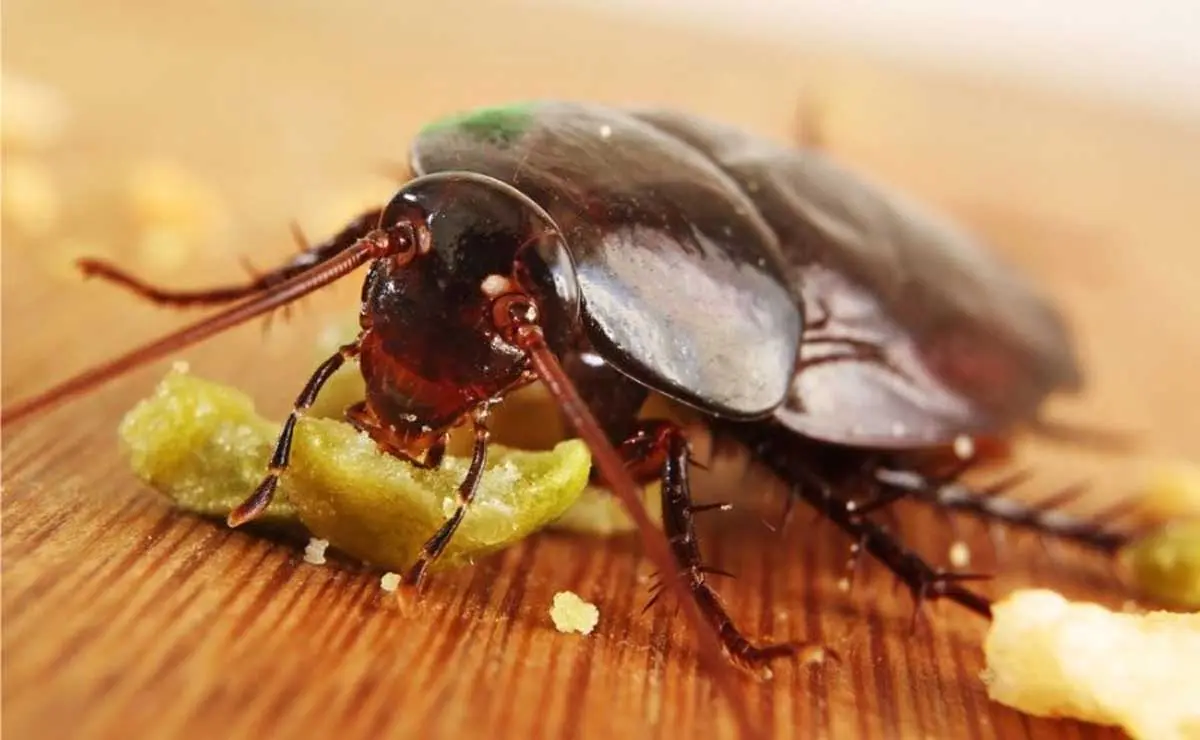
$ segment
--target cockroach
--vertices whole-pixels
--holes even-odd
[[[4,419],[13,422],[311,293],[365,266],[358,335],[319,366],[294,402],[261,485],[228,517],[231,527],[252,520],[266,507],[287,468],[294,427],[334,371],[355,357],[365,380],[365,399],[346,410],[347,419],[386,452],[420,466],[438,466],[451,428],[466,423],[475,431],[471,465],[458,491],[458,508],[429,540],[402,582],[415,591],[469,509],[489,449],[488,408],[516,388],[541,380],[593,454],[595,472],[630,511],[652,560],[699,636],[703,662],[724,659],[753,672],[800,650],[802,643],[757,644],[743,637],[708,584],[693,524],[688,437],[675,422],[637,418],[650,392],[699,411],[720,438],[736,440],[895,574],[921,599],[946,597],[986,617],[991,604],[963,584],[970,577],[934,569],[867,515],[899,497],[917,496],[1048,530],[1109,550],[1118,545],[1110,536],[1041,516],[1037,509],[998,508],[955,482],[962,467],[934,476],[927,459],[976,439],[1002,439],[1021,426],[1055,430],[1039,411],[1049,396],[1081,390],[1083,378],[1065,321],[1045,298],[976,239],[943,217],[838,165],[821,150],[780,145],[715,121],[668,111],[544,101],[477,110],[437,122],[420,132],[410,150],[408,179],[383,208],[364,213],[339,233],[247,284],[188,292],[155,287],[104,261],[83,260],[83,273],[114,282],[161,306],[233,306],[6,409]],[[663,529],[653,526],[638,499],[639,477],[661,476]],[[859,507],[834,495],[848,486],[873,495]],[[729,678],[720,681],[740,709]]]

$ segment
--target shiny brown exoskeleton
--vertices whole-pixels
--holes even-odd
[[[263,484],[229,519],[234,526],[261,513],[286,469],[295,422],[346,359],[359,359],[367,395],[346,417],[387,452],[421,465],[439,465],[450,428],[466,423],[474,429],[473,463],[459,490],[459,508],[429,540],[404,582],[414,588],[448,542],[470,504],[487,455],[489,408],[515,388],[540,379],[593,452],[596,470],[631,511],[660,573],[677,594],[709,653],[718,647],[737,664],[754,669],[797,650],[801,644],[756,645],[741,636],[708,584],[695,535],[687,476],[691,452],[681,426],[637,417],[650,392],[659,393],[700,411],[718,434],[737,440],[904,581],[919,600],[944,596],[986,616],[989,602],[961,585],[972,576],[935,571],[873,520],[869,513],[907,495],[1049,530],[1111,551],[1120,539],[1010,505],[1000,508],[953,482],[965,465],[945,465],[944,451],[976,437],[1002,438],[1021,424],[1041,424],[1037,409],[1051,393],[1077,390],[1082,377],[1061,318],[1028,284],[958,229],[840,168],[819,152],[783,148],[728,127],[679,114],[549,102],[484,110],[438,123],[420,134],[410,160],[413,176],[383,209],[369,213],[288,264],[244,286],[192,292],[161,290],[106,264],[85,260],[82,268],[166,305],[240,304],[4,412],[8,422],[280,306],[368,264],[358,336],[320,366],[294,403]],[[663,534],[654,528],[639,504],[635,476],[648,471],[663,480]],[[855,505],[843,492],[852,489],[866,504]]]

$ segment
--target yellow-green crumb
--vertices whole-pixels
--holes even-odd
[[[568,591],[555,593],[552,606],[549,612],[557,630],[563,633],[575,632],[586,635],[591,633],[598,622],[599,616],[598,608],[594,605],[584,601],[575,593]]]

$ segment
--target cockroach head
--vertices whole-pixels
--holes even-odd
[[[447,399],[451,387],[460,389],[461,403],[487,398],[530,376],[529,359],[512,334],[518,325],[537,324],[552,348],[563,347],[579,324],[580,299],[573,261],[557,226],[544,210],[520,191],[495,179],[471,173],[445,173],[417,178],[404,186],[382,212],[377,232],[388,234],[410,233],[415,250],[402,258],[383,258],[373,262],[362,292],[362,321],[370,334],[363,358],[369,386],[371,365],[381,370],[384,356],[392,367],[386,374],[408,377],[403,392],[412,393],[436,385],[439,398]],[[433,412],[429,408],[411,408],[407,413]],[[439,403],[438,415],[452,411]]]

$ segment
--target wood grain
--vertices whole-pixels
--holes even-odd
[[[40,157],[57,179],[64,212],[54,233],[34,237],[3,226],[3,394],[13,400],[181,322],[126,297],[46,269],[79,248],[135,259],[122,185],[132,164],[160,157],[177,162],[217,191],[229,221],[179,268],[148,273],[176,284],[204,284],[238,275],[238,255],[264,265],[287,253],[289,218],[316,232],[336,225],[324,215],[347,194],[389,191],[376,169],[401,157],[406,140],[424,120],[459,107],[544,95],[671,104],[786,137],[802,87],[818,97],[829,147],[849,161],[951,211],[979,230],[1060,299],[1078,330],[1092,382],[1085,399],[1055,406],[1062,417],[1137,430],[1145,444],[1138,457],[1115,459],[1028,443],[1021,451],[1040,473],[1033,493],[1082,477],[1099,482],[1084,511],[1126,494],[1147,465],[1162,457],[1200,457],[1200,386],[1193,379],[1200,356],[1194,197],[1200,190],[1200,137],[1195,126],[1074,100],[1051,100],[992,81],[947,79],[824,50],[781,50],[543,8],[532,14],[493,4],[261,3],[126,3],[119,12],[79,0],[6,2],[4,72],[28,75],[61,90],[73,111],[72,125],[58,147]],[[116,421],[164,370],[160,365],[3,435],[3,729],[13,738],[198,737],[462,737],[730,737],[731,725],[709,679],[698,673],[691,639],[668,606],[641,615],[647,571],[633,543],[546,534],[468,569],[436,577],[419,614],[403,619],[378,588],[378,576],[348,563],[309,566],[296,548],[174,512],[127,473],[115,441]],[[930,609],[928,623],[910,633],[911,601],[871,565],[848,594],[839,589],[848,543],[803,512],[786,534],[772,535],[754,507],[704,523],[709,560],[739,575],[719,590],[750,634],[825,641],[845,657],[829,670],[781,666],[773,682],[744,686],[756,718],[773,737],[1100,738],[1116,733],[1071,722],[1030,719],[989,702],[978,679],[984,623],[947,605]],[[249,326],[187,353],[195,372],[245,386],[267,413],[279,414],[311,370],[313,334],[331,311],[348,310],[356,287],[345,285],[266,337]],[[1035,583],[1115,604],[1124,599],[1103,562],[1011,534],[996,556],[980,526],[967,521],[958,531],[974,544],[975,569],[999,571],[992,594]],[[601,625],[587,638],[555,633],[546,614],[554,592],[571,588],[601,607]],[[921,550],[941,562],[955,534],[942,520],[912,505],[903,510],[902,531]],[[759,505],[780,506],[768,483],[756,478],[741,487]]]

